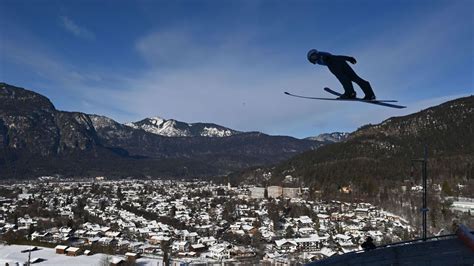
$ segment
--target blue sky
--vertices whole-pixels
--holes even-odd
[[[305,137],[333,131],[352,131],[367,123],[378,123],[392,116],[401,116],[455,98],[474,94],[474,21],[473,16],[474,2],[469,0],[433,1],[366,1],[255,1],[92,1],[0,0],[0,80],[15,85],[33,90],[49,97],[58,109],[105,115],[121,122],[137,121],[145,117],[158,116],[189,122],[212,122],[239,130]],[[378,98],[398,100],[409,108],[400,110],[360,103],[328,102],[298,99],[285,96],[282,91],[321,97],[330,96],[321,89],[326,86],[341,91],[337,81],[326,68],[306,62],[306,53],[311,48],[355,57],[359,62],[352,66],[361,77],[370,81]],[[355,86],[359,96],[364,94]]]

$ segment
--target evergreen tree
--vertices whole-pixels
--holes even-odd
[[[285,235],[286,238],[290,238],[294,237],[295,232],[294,231],[292,227],[290,226],[288,226],[286,230]]]

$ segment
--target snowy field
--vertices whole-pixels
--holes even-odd
[[[89,256],[82,255],[75,257],[67,256],[63,254],[56,254],[54,248],[49,248],[39,247],[38,250],[31,252],[31,261],[39,259],[34,265],[44,266],[49,265],[55,265],[59,266],[70,265],[98,266],[103,265],[110,265],[104,261],[110,261],[114,259],[125,258],[120,256],[114,256],[102,254],[96,254]],[[7,265],[25,265],[28,261],[28,252],[22,253],[21,251],[32,248],[31,246],[13,245],[0,245],[0,266]],[[137,265],[147,265],[152,266],[162,265],[162,262],[155,259],[141,258],[136,261]]]

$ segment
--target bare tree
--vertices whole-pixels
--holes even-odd
[[[102,256],[98,263],[98,266],[109,266],[110,264],[110,256],[106,254]]]

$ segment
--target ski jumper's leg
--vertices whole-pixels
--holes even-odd
[[[345,92],[343,93],[347,95],[355,94],[355,93],[352,82],[349,77],[348,77],[344,75],[336,75],[336,78],[339,80],[343,87]]]
[[[344,71],[351,81],[355,82],[363,91],[366,96],[373,96],[375,95],[369,82],[365,80],[358,76],[352,68],[346,63],[344,64],[346,64],[345,71]]]
[[[356,75],[358,77],[352,81],[356,82],[355,83],[359,85],[359,86],[363,91],[366,96],[373,96],[375,95],[369,82],[363,79]]]
[[[355,93],[351,79],[351,77],[346,69],[346,66],[344,66],[348,64],[342,61],[338,60],[336,61],[331,61],[328,65],[328,67],[332,74],[336,76],[336,77],[342,85],[344,89],[344,94],[347,95],[355,95]]]

